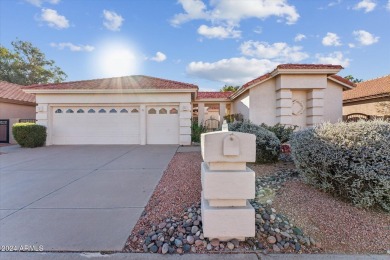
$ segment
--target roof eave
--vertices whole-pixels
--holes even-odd
[[[195,102],[210,102],[208,103],[213,102],[228,102],[232,101],[228,98],[204,98],[198,99],[198,98],[193,101]]]
[[[5,98],[1,98],[0,96],[0,102],[14,104],[24,105],[31,106],[36,106],[36,103],[34,102],[18,100],[11,99]]]
[[[195,93],[197,90],[197,88],[190,88],[188,89],[23,89],[24,92],[32,94],[122,94],[143,93]]]
[[[345,87],[342,89],[344,90],[354,89],[356,87],[347,84],[332,77],[327,77],[328,79],[333,81]]]
[[[390,97],[390,93],[383,93],[381,94],[373,95],[362,97],[350,99],[347,99],[343,100],[343,104],[356,102],[361,101],[369,100],[374,99],[381,98]]]

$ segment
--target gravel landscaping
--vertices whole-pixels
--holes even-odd
[[[245,252],[257,251],[265,253],[319,253],[323,252],[336,253],[385,253],[384,249],[389,249],[389,231],[390,217],[384,213],[377,213],[367,212],[353,207],[341,202],[302,183],[293,163],[286,161],[265,165],[248,164],[256,173],[256,198],[250,201],[256,212],[256,237],[240,242],[236,240],[222,242],[215,239],[210,241],[203,237],[200,204],[201,187],[200,178],[200,166],[202,159],[199,152],[180,152],[175,155],[162,177],[146,207],[144,212],[131,233],[123,251],[130,252],[146,252],[167,254],[200,253]]]

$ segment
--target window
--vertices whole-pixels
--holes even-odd
[[[117,113],[117,110],[116,109],[112,109],[108,112],[111,113]]]
[[[156,110],[154,108],[150,108],[152,109],[149,109],[148,114],[156,114]]]
[[[67,113],[73,113],[75,112],[71,109],[67,109],[66,112]]]
[[[167,114],[167,110],[165,108],[161,108],[159,111],[159,114]]]
[[[78,108],[77,113],[84,113],[84,110],[83,109],[79,109]]]
[[[178,110],[176,108],[172,108],[170,111],[170,114],[178,114]]]
[[[56,112],[54,113],[62,113],[64,112],[60,109],[58,109],[54,111]]]
[[[128,113],[128,110],[127,109],[124,109],[120,110],[120,113]]]
[[[88,113],[95,113],[95,110],[94,109],[90,109],[89,108]]]
[[[106,113],[106,110],[105,109],[101,109],[100,108],[99,113]]]
[[[131,113],[137,113],[140,112],[136,109],[133,109],[132,108]]]

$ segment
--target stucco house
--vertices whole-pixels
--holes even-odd
[[[12,125],[22,119],[35,120],[36,110],[35,95],[25,93],[22,89],[23,86],[3,81],[0,81],[0,143],[16,143],[12,135]]]
[[[199,92],[196,85],[146,76],[133,76],[30,86],[23,89],[28,93],[36,95],[37,109],[37,123],[48,127],[47,145],[60,144],[172,144],[191,145],[191,118],[196,115],[200,124],[205,121],[205,107],[219,108],[219,119],[227,114],[240,113],[255,123],[275,124],[279,122],[283,124],[296,124],[303,128],[324,121],[337,122],[342,116],[342,90],[353,88],[354,84],[336,75],[343,68],[338,65],[286,64],[278,66],[271,72],[245,84],[236,93],[222,92]]]
[[[356,113],[366,114],[367,115],[382,116],[386,115],[380,108],[379,104],[382,102],[390,102],[390,74],[382,77],[370,80],[365,81],[357,84],[356,88],[351,90],[343,92],[343,115],[345,116],[350,115]],[[390,111],[389,113],[386,114],[390,115]]]

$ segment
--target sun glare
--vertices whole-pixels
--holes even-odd
[[[94,61],[95,73],[97,72],[101,77],[113,77],[133,75],[137,73],[139,69],[140,58],[138,57],[137,52],[131,45],[124,42],[106,42],[98,47],[97,54],[97,60]]]

